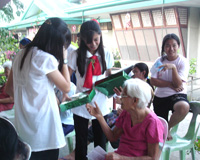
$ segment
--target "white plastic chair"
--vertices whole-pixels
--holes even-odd
[[[197,121],[197,117],[200,113],[200,102],[198,101],[191,101],[190,103],[189,101],[191,112],[192,110],[193,115],[189,125],[188,131],[184,137],[181,137],[175,133],[174,135],[171,134],[173,138],[173,140],[171,141],[167,141],[162,151],[162,156],[161,154],[162,159],[167,160],[169,160],[171,152],[175,151],[179,151],[180,157],[181,160],[185,160],[186,152],[186,150],[190,150],[191,152],[191,159],[195,160],[195,153],[194,146],[194,142],[196,139],[197,134],[200,127],[200,125]]]
[[[31,156],[31,150],[32,152],[30,145],[24,142],[23,143],[25,144],[27,151],[27,156],[26,154],[27,158],[26,160],[29,160]]]
[[[158,116],[159,119],[162,123],[164,128],[163,137],[163,143],[160,142],[159,145],[160,152],[159,155],[161,155],[162,150],[164,146],[165,142],[167,138],[168,132],[168,125],[167,121],[163,118]]]
[[[68,133],[65,137],[67,140],[67,141],[69,152],[70,154],[73,150],[73,138],[75,135],[75,130],[71,131],[73,132]]]

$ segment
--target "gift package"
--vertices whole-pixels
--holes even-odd
[[[105,78],[95,82],[93,89],[86,92],[78,93],[74,95],[71,97],[72,99],[71,101],[67,101],[60,104],[60,108],[63,113],[65,110],[80,106],[87,103],[90,103],[95,95],[96,94],[95,91],[96,90],[104,94],[108,97],[111,97],[116,93],[112,90],[116,87],[119,89],[123,84],[125,80],[130,79],[130,75],[129,77],[128,75],[131,71],[133,67],[134,66],[130,66],[130,67],[124,69],[120,71]]]
[[[60,104],[60,111],[63,112],[66,110],[76,107],[80,106],[87,103],[91,102],[96,93],[94,89],[84,92],[81,92],[76,94],[71,97],[71,101],[66,101]]]

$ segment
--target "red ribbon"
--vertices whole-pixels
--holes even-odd
[[[91,89],[93,85],[92,78],[93,75],[101,75],[101,67],[97,56],[93,56],[90,58],[90,62],[88,66],[85,78],[85,81],[83,87],[88,88],[90,88]]]

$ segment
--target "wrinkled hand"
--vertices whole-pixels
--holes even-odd
[[[166,71],[168,69],[172,69],[177,67],[173,64],[164,64],[160,66],[157,68],[162,68],[163,67],[162,71]]]
[[[118,107],[117,112],[118,117],[122,112],[123,110],[120,108],[119,109]]]
[[[91,115],[97,118],[102,116],[102,114],[96,102],[94,102],[96,107],[95,107],[88,103],[86,105],[87,110],[89,113]]]
[[[112,90],[118,95],[116,96],[121,96],[121,94],[123,89],[120,85],[120,90],[116,87]]]
[[[67,101],[71,101],[71,99],[66,92],[65,94],[63,94],[62,102]]]
[[[105,157],[106,160],[120,160],[121,158],[122,157],[118,154],[114,152],[110,152],[112,153],[108,153]]]

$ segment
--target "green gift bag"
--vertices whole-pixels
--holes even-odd
[[[130,78],[126,73],[126,72],[122,70],[122,71],[119,72],[115,74],[111,75],[110,76],[96,82],[95,85],[95,89],[96,89],[104,94],[108,97],[110,97],[114,95],[116,93],[113,91],[114,87],[117,87],[119,89],[120,86],[122,86],[125,80],[130,79]]]
[[[63,111],[74,108],[90,102],[91,102],[96,93],[95,92],[94,88],[93,90],[91,90],[84,92],[78,93],[74,95],[71,97],[72,99],[71,101],[67,101],[60,104],[60,108],[61,112],[65,112]]]

